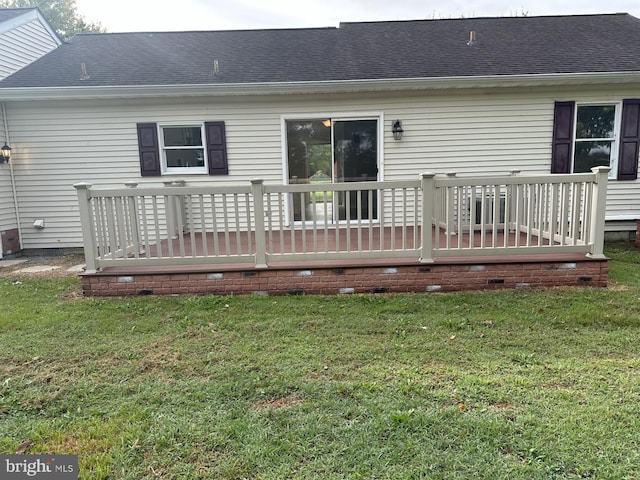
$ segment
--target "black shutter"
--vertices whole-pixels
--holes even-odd
[[[228,167],[226,145],[225,126],[224,122],[205,122],[205,129],[207,149],[209,175],[228,175]]]
[[[551,173],[570,173],[573,156],[573,129],[575,102],[570,101],[568,102],[555,102],[554,113],[553,133]]]
[[[157,131],[157,127],[155,123],[138,123],[137,128],[140,163],[140,170],[141,176],[161,176],[160,156]]]
[[[638,159],[640,152],[640,99],[628,99],[623,101],[622,120],[620,139],[620,148],[619,152],[617,180],[633,180],[637,179],[638,163]]]

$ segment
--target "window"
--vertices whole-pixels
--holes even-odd
[[[636,180],[638,171],[638,159],[640,152],[640,99],[626,99],[619,103],[586,104],[578,105],[572,101],[556,102],[554,108],[551,173],[572,173],[589,172],[592,167],[602,165],[611,167],[610,178],[620,180]]]
[[[228,168],[226,142],[225,123],[221,121],[212,121],[201,124],[183,125],[163,125],[159,126],[155,123],[137,123],[137,130],[141,176],[160,176],[164,174],[195,174],[228,175]]]
[[[198,126],[161,126],[161,142],[163,166],[163,171],[167,173],[206,173],[205,151],[203,141],[203,125]]]
[[[615,177],[617,154],[616,143],[616,135],[618,120],[617,105],[578,105],[576,111],[575,143],[572,173],[586,173],[591,172],[591,168],[597,166],[611,166],[611,175]]]

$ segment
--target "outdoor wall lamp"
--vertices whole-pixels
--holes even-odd
[[[393,136],[395,140],[400,140],[402,139],[403,131],[402,127],[401,122],[400,120],[395,120],[392,125],[392,130]]]
[[[3,147],[0,150],[0,163],[7,163],[10,161],[11,153],[11,148],[5,143]]]

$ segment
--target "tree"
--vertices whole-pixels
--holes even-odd
[[[98,22],[92,22],[88,21],[82,16],[78,14],[75,0],[0,0],[0,8],[27,8],[38,7],[51,26],[62,40],[66,40],[78,33],[101,33],[107,30]]]

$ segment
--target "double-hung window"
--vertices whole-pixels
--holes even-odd
[[[160,125],[160,139],[163,164],[163,171],[166,173],[207,173],[207,168],[205,146],[203,141],[204,135],[204,130],[203,125],[173,126],[166,126]]]
[[[228,175],[228,169],[225,124],[223,121],[207,121],[203,123],[176,124],[136,123],[140,161],[140,174],[144,177],[160,176],[166,174],[193,174]]]
[[[590,172],[593,166],[610,166],[609,179],[626,180],[635,180],[638,176],[638,163],[640,152],[640,99],[624,99],[620,102],[585,103],[581,104],[574,101],[555,101],[552,140],[551,173],[577,173]]]
[[[619,129],[619,111],[618,104],[610,104],[608,105],[577,105],[576,111],[574,156],[572,169],[574,173],[580,173],[591,172],[591,168],[597,166],[611,166],[611,176],[615,178],[617,163],[617,133]]]

